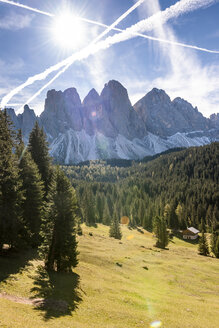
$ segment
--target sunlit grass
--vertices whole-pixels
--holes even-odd
[[[70,310],[54,313],[49,313],[48,308],[36,309],[33,305],[17,303],[13,301],[0,298],[0,327],[38,327],[96,327],[124,327],[149,327],[152,322],[161,321],[162,327],[175,328],[196,328],[217,327],[219,319],[219,263],[217,259],[204,257],[197,254],[197,245],[188,244],[184,241],[175,238],[169,245],[169,250],[160,250],[153,247],[155,240],[150,233],[141,234],[135,230],[130,231],[126,226],[122,227],[123,237],[121,241],[113,239],[108,237],[108,227],[99,224],[98,228],[90,228],[83,226],[84,234],[78,238],[79,242],[80,260],[79,265],[75,271],[76,276],[70,276],[63,274],[59,277],[55,276],[49,277],[50,285],[43,286],[43,279],[39,280],[39,266],[43,264],[35,259],[23,264],[24,269],[18,272],[19,265],[12,265],[17,259],[0,259],[0,274],[3,270],[3,264],[8,264],[8,268],[0,277],[5,279],[0,283],[0,292],[4,291],[11,295],[20,296],[30,298],[43,296],[66,301],[70,306]],[[10,265],[14,270],[10,276]],[[93,232],[93,236],[89,236],[89,232]],[[78,284],[74,283],[77,276]],[[42,278],[45,273],[41,272]],[[73,292],[73,285],[76,286]]]

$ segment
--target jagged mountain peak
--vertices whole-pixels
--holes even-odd
[[[63,93],[65,101],[71,102],[72,105],[77,106],[81,106],[81,100],[76,88],[72,87],[67,89],[63,92]]]
[[[125,98],[128,98],[128,93],[126,88],[119,82],[115,80],[110,80],[109,82],[105,84],[103,89],[101,93],[101,97],[104,99],[109,98],[112,94],[114,97],[117,96]]]
[[[97,91],[93,88],[92,88],[84,99],[83,101],[83,105],[87,106],[92,105],[99,102],[100,100],[100,96]]]
[[[34,110],[30,108],[26,103],[24,106],[24,110],[23,115],[30,115],[34,117],[36,117]]]
[[[169,96],[167,94],[163,89],[154,88],[144,96],[140,101],[145,98],[145,97],[149,99],[153,102],[169,102],[171,101]]]
[[[180,97],[176,97],[172,102],[174,104],[175,104],[186,107],[187,108],[189,108],[195,111],[196,112],[198,112],[198,108],[197,107],[193,107],[191,103],[190,103],[186,100]]]
[[[25,106],[23,114],[16,115],[13,109],[7,109],[17,129],[21,128],[27,142],[30,131],[37,119],[46,133],[50,144],[51,153],[58,162],[68,164],[90,159],[109,158],[119,158],[134,159],[157,153],[174,147],[197,146],[219,140],[218,115],[214,115],[209,119],[205,118],[202,114],[187,101],[179,97],[172,101],[163,89],[154,88],[132,107],[126,88],[119,82],[111,79],[104,87],[100,95],[92,88],[82,102],[76,88],[69,88],[64,91],[48,90],[45,102],[45,110],[38,119],[31,108]]]

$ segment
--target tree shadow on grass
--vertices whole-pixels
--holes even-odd
[[[57,317],[68,315],[72,315],[70,314],[77,309],[78,305],[82,300],[81,294],[81,290],[79,286],[80,282],[80,276],[75,273],[64,273],[50,272],[46,271],[42,265],[37,268],[37,274],[33,277],[34,281],[34,286],[31,291],[35,295],[32,297],[36,310],[44,311],[44,319],[47,320]]]
[[[2,250],[0,254],[0,283],[2,282],[6,283],[8,280],[13,279],[13,275],[20,273],[24,270],[27,265],[29,266],[33,265],[32,264],[28,262],[37,257],[37,254],[36,250],[32,250],[23,251],[18,253],[18,252],[11,250]]]

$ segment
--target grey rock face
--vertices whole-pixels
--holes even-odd
[[[58,137],[59,133],[63,133],[67,130],[71,128],[77,131],[81,130],[82,128],[81,100],[75,88],[69,88],[63,92],[59,91],[52,90],[48,91],[46,100],[45,101],[45,107],[40,117],[42,126],[43,126],[47,134],[49,134],[53,138]]]
[[[19,117],[17,117],[13,108],[7,108],[6,110],[8,115],[10,116],[12,122],[14,127],[16,128],[14,129],[21,129],[21,125]]]
[[[102,91],[101,96],[103,107],[103,113],[107,116],[109,121],[113,127],[116,135],[120,134],[131,140],[136,137],[141,138],[147,134],[145,126],[142,121],[134,110],[129,99],[127,91],[119,82],[112,80],[107,83]]]
[[[212,127],[215,128],[219,129],[219,113],[215,114],[212,114],[210,117],[210,122]]]
[[[34,110],[29,108],[29,106],[27,105],[24,106],[24,111],[22,114],[18,115],[18,118],[20,118],[21,129],[24,136],[27,137],[32,130],[34,126],[36,120],[36,116]]]
[[[12,108],[7,109],[16,129],[21,129],[24,136],[24,142],[28,141],[29,134],[37,120],[46,133],[50,146],[50,152],[56,162],[70,164],[91,159],[120,158],[131,159],[139,159],[147,155],[152,155],[174,147],[186,147],[203,145],[215,141],[219,141],[219,114],[214,114],[208,120],[189,103],[181,98],[177,98],[172,101],[165,91],[155,88],[138,101],[133,107],[130,102],[127,91],[119,82],[113,80],[105,84],[100,96],[94,88],[87,94],[82,103],[75,87],[63,91],[49,90],[45,102],[45,107],[40,117],[36,117],[35,112],[26,105],[23,113],[17,116]]]
[[[155,88],[147,94],[134,105],[134,108],[139,115],[145,123],[147,130],[154,134],[165,137],[166,136],[170,136],[178,132],[189,132],[195,130],[205,130],[209,128],[209,124],[208,119],[204,118],[202,114],[198,112],[197,108],[193,108],[191,104],[181,98],[177,98],[171,101],[169,96],[164,91]]]
[[[185,121],[186,127],[186,132],[196,130],[208,130],[210,127],[209,121],[198,111],[197,107],[194,108],[190,103],[181,98],[178,97],[174,99],[172,103],[174,107],[177,111],[177,113],[180,113],[183,117]]]
[[[92,89],[84,99],[83,102],[82,112],[83,114],[83,127],[85,130],[89,135],[93,135],[98,128],[98,122],[103,118],[102,107],[101,99],[99,95],[95,89]]]
[[[36,120],[37,120],[37,118],[33,109],[30,109],[28,105],[25,105],[24,108],[24,112],[21,114],[16,115],[14,109],[10,108],[7,109],[7,112],[11,119],[14,126],[16,130],[21,129],[23,136],[25,142],[27,142],[29,135],[29,134],[33,128]]]

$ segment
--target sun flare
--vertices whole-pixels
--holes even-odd
[[[79,46],[82,42],[84,39],[84,28],[83,24],[79,19],[78,17],[73,15],[74,14],[67,13],[63,13],[54,19],[53,27],[52,28],[52,32],[54,39],[54,40],[57,44],[63,48],[75,48]]]

